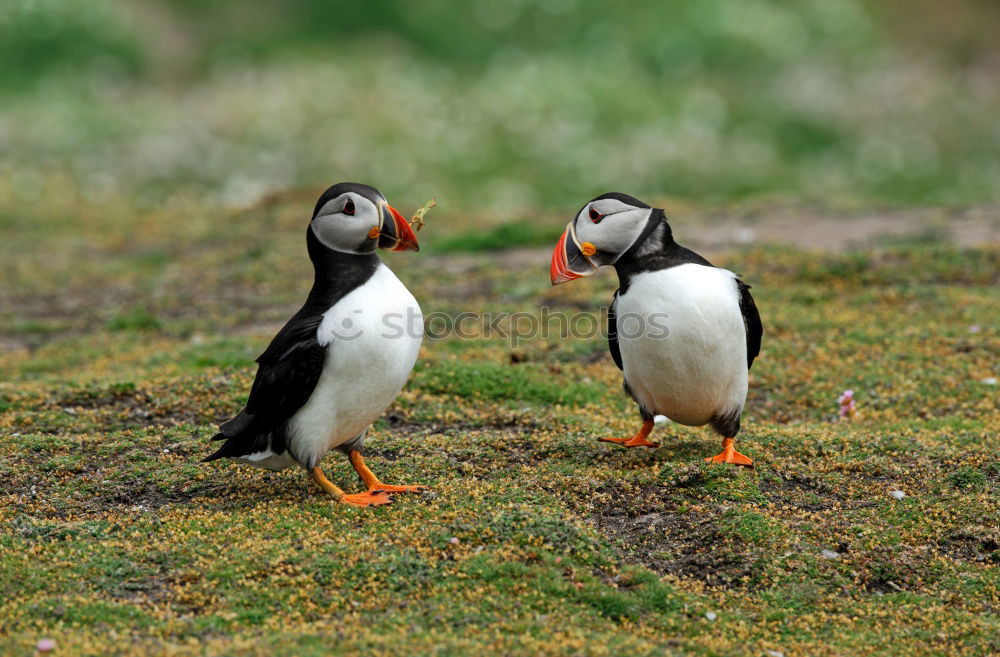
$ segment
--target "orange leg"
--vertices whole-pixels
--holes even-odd
[[[416,492],[429,491],[429,487],[417,485],[411,486],[390,485],[381,483],[378,478],[367,466],[364,462],[361,452],[357,450],[351,450],[349,454],[349,459],[352,465],[368,489],[369,493],[375,494],[396,493]]]
[[[654,423],[651,419],[645,421],[636,435],[630,438],[600,438],[601,441],[617,443],[625,447],[658,447],[659,443],[655,443],[645,440],[653,429]]]
[[[752,459],[737,452],[734,446],[735,438],[731,437],[723,438],[723,451],[719,454],[713,457],[709,457],[705,459],[707,462],[722,463],[727,463],[752,467],[753,463]]]
[[[309,470],[310,477],[318,484],[320,488],[333,497],[339,502],[352,506],[364,507],[388,504],[392,501],[386,493],[374,493],[370,492],[355,494],[348,494],[328,480],[322,471],[319,467],[315,467]]]

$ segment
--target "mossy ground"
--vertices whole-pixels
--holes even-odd
[[[22,222],[1,247],[6,268],[0,315],[0,653],[27,656],[38,638],[53,637],[64,655],[588,654],[837,655],[996,654],[1000,597],[1000,467],[996,386],[983,381],[997,376],[1000,251],[924,243],[830,253],[759,247],[713,257],[751,282],[766,326],[763,351],[754,367],[740,450],[757,460],[755,471],[702,463],[720,447],[709,430],[660,424],[657,450],[624,450],[596,439],[634,431],[638,421],[602,338],[533,338],[513,347],[500,338],[427,340],[408,388],[369,435],[368,462],[387,482],[430,484],[434,491],[370,511],[337,506],[298,471],[264,472],[230,463],[200,464],[215,424],[240,408],[253,375],[253,359],[307,291],[309,267],[304,255],[302,215],[312,192],[271,202],[239,215],[172,217],[81,210],[74,215],[77,233],[63,233],[55,221]],[[564,311],[597,314],[616,284],[610,274],[552,289],[543,250],[435,254],[432,214],[421,254],[394,256],[389,262],[430,313]],[[324,463],[332,480],[354,491],[360,488],[344,458],[332,453]],[[847,387],[855,390],[860,415],[852,422],[837,421],[837,397]]]

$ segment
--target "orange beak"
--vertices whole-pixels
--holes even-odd
[[[597,266],[591,262],[589,257],[596,252],[592,244],[587,243],[582,247],[578,246],[575,231],[571,222],[559,239],[553,251],[550,267],[550,279],[553,286],[590,275],[597,271]]]
[[[416,236],[409,224],[392,206],[385,204],[382,208],[382,225],[378,237],[378,247],[390,251],[420,251]]]
[[[566,244],[568,233],[568,228],[561,236],[553,250],[550,267],[550,279],[552,285],[556,285],[582,277],[582,276],[571,271],[568,266],[568,260],[566,250]]]

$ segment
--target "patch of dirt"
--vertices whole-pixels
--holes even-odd
[[[157,391],[129,386],[98,391],[76,391],[52,398],[40,409],[61,414],[47,419],[43,413],[36,414],[30,430],[42,433],[58,433],[87,429],[84,425],[96,424],[103,430],[115,430],[178,426],[186,424],[214,424],[228,418],[219,416],[219,411],[199,402],[201,395],[175,393],[171,391]]]
[[[391,411],[384,417],[388,424],[388,430],[395,435],[424,435],[451,432],[484,431],[506,431],[531,432],[541,427],[541,422],[525,417],[505,418],[493,417],[484,417],[480,422],[446,422],[438,420],[420,421],[396,411]]]
[[[857,571],[859,584],[867,591],[878,593],[889,593],[905,591],[916,591],[940,582],[942,575],[941,568],[936,563],[942,554],[956,560],[982,563],[988,566],[1000,564],[1000,531],[980,526],[955,530],[937,543],[917,546],[898,545],[890,547],[877,547],[862,555]]]
[[[760,478],[758,484],[760,490],[772,503],[790,505],[805,511],[820,511],[832,508],[837,503],[845,499],[838,491],[824,482],[813,478],[796,475],[784,475],[772,466],[770,470],[777,478]]]
[[[211,479],[199,480],[185,479],[166,489],[147,479],[139,477],[116,477],[126,466],[94,456],[74,477],[78,488],[87,492],[72,492],[60,499],[57,491],[65,492],[59,479],[32,477],[13,482],[6,489],[8,508],[34,518],[84,517],[110,512],[152,512],[170,506],[190,504],[196,498],[217,498],[223,502],[212,506],[221,509],[245,508],[276,499],[300,499],[310,491],[306,477],[297,478],[278,473],[259,473],[254,477],[220,475]],[[202,455],[193,442],[189,450],[192,462]]]
[[[438,434],[460,438],[471,432],[479,433],[485,438],[485,442],[476,442],[476,450],[464,450],[457,456],[453,453],[448,456],[449,465],[458,475],[479,480],[488,480],[500,477],[509,477],[513,468],[534,464],[551,456],[558,448],[540,444],[531,434],[542,426],[542,422],[524,417],[504,418],[498,417],[486,418],[481,422],[460,422],[450,423],[437,421],[422,423],[404,419],[391,413],[389,432],[397,436],[414,436]],[[365,445],[365,455],[376,456],[392,461],[399,455],[392,449],[381,449],[374,441]]]
[[[33,343],[31,340],[23,339],[16,339],[12,337],[0,336],[0,352],[14,352],[24,350],[30,351],[33,347]]]
[[[611,499],[590,516],[603,534],[619,541],[627,561],[641,564],[661,574],[669,574],[699,580],[712,587],[736,588],[748,586],[754,579],[754,563],[759,556],[752,546],[735,541],[720,534],[711,515],[682,512],[669,498],[669,490],[659,486],[650,486],[635,494],[622,492],[616,488],[606,489]]]
[[[679,241],[690,246],[717,252],[761,244],[784,244],[813,249],[837,251],[882,243],[892,240],[932,237],[936,240],[967,247],[1000,243],[1000,206],[987,206],[965,210],[948,211],[935,208],[880,211],[840,215],[821,214],[798,207],[759,207],[749,213],[723,212],[721,219],[702,218],[698,224],[684,226],[682,219],[673,223]]]
[[[140,578],[132,578],[118,582],[109,592],[109,597],[132,604],[154,606],[172,597],[173,593],[173,584],[166,575],[147,575]]]
[[[938,548],[944,554],[952,558],[961,560],[991,563],[1000,565],[1000,528],[991,528],[983,526],[973,526],[955,529],[938,542]]]
[[[169,505],[189,503],[195,497],[210,495],[214,492],[221,492],[224,486],[213,484],[187,486],[164,491],[151,483],[143,482],[133,486],[126,482],[116,482],[103,491],[99,492],[86,500],[83,506],[89,510],[104,510],[113,506],[125,506],[141,510],[154,510]]]
[[[867,591],[877,593],[889,593],[920,589],[938,579],[928,567],[931,555],[925,552],[921,555],[912,550],[897,548],[878,548],[869,555],[859,573],[860,585]]]
[[[155,487],[144,482],[137,486],[128,486],[109,482],[102,490],[78,499],[60,501],[51,506],[53,499],[49,491],[40,489],[33,485],[28,488],[21,486],[9,491],[8,508],[35,518],[65,518],[71,509],[72,517],[85,517],[92,514],[100,514],[113,510],[117,512],[130,510],[137,511],[153,511],[171,505],[185,504],[195,497],[207,493],[201,489],[183,490],[164,492]],[[37,501],[46,501],[46,508],[37,508]]]

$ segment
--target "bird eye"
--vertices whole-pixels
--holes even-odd
[[[342,211],[344,214],[353,216],[355,213],[355,206],[353,200],[348,199]]]
[[[604,215],[601,215],[595,208],[591,207],[589,210],[589,218],[595,223],[599,223],[600,220],[603,219]]]

